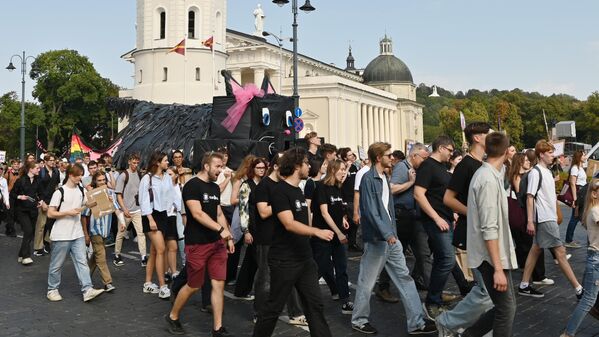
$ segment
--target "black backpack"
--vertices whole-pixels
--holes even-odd
[[[51,232],[53,226],[56,220],[48,217],[47,220],[46,225],[45,223],[44,233],[49,232]],[[57,207],[57,211],[60,211],[61,206],[64,201],[64,191],[63,187],[59,187],[58,190],[60,194],[61,198],[60,199],[59,204]],[[83,202],[85,194],[83,186],[80,184],[77,185],[81,193],[82,202]]]
[[[517,195],[517,199],[519,203],[522,208],[526,209],[527,205],[528,178],[529,174],[532,170],[523,175],[520,182],[519,188],[519,192]],[[542,174],[540,169],[536,166],[532,168],[539,173],[539,183],[535,193],[533,197],[536,200],[537,195],[542,185]]]

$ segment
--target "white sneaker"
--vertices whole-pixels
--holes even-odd
[[[23,266],[24,265],[29,265],[33,263],[33,260],[32,259],[28,257],[29,258],[23,258],[21,262]]]
[[[17,261],[18,263],[22,263],[23,259],[22,257],[18,257]]]
[[[158,293],[159,298],[164,299],[169,299],[171,294],[169,289],[168,286],[164,285],[165,286],[160,287],[159,294]]]
[[[325,285],[327,284],[325,280],[321,277],[319,280],[319,285]]]
[[[143,289],[142,287],[144,293],[155,294],[159,293],[159,286],[154,283],[150,282],[146,282],[145,284],[144,282]]]
[[[544,278],[543,280],[539,281],[534,281],[533,284],[538,285],[554,285],[554,280],[549,278]]]
[[[568,261],[572,256],[571,254],[567,254],[566,257]],[[559,265],[559,261],[556,259],[554,259],[554,263],[557,265]]]
[[[98,289],[90,288],[83,293],[83,298],[84,302],[86,302],[90,301],[95,298],[101,294],[106,290],[102,289]]]
[[[56,289],[52,289],[54,290],[49,290],[47,293],[47,299],[53,302],[60,301],[63,299],[58,290]]]
[[[299,326],[308,326],[308,323],[306,318],[305,315],[299,315],[301,316],[293,317],[289,317],[289,321],[288,324]]]

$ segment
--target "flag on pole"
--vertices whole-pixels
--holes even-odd
[[[463,113],[463,112],[460,111],[459,115],[460,117],[460,124],[462,131],[465,130],[466,124],[465,117]]]
[[[202,40],[202,44],[206,47],[209,47],[212,51],[213,49],[213,36],[212,36],[207,39],[203,41]]]
[[[183,40],[174,47],[168,51],[168,53],[173,52],[183,55],[185,55],[186,51],[185,43],[186,39],[184,38]]]

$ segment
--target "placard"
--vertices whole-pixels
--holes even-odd
[[[106,215],[111,214],[115,211],[114,203],[110,200],[107,187],[103,186],[92,190],[87,193],[88,201],[91,203],[97,203],[91,209],[93,216],[97,219],[101,217]]]
[[[361,161],[367,159],[367,155],[365,150],[362,146],[358,145],[357,147],[358,151],[358,156]]]
[[[554,152],[554,157],[558,157],[562,155],[564,155],[565,145],[565,140],[560,140],[552,143],[555,149]]]
[[[0,151],[0,163],[6,162],[6,151]]]

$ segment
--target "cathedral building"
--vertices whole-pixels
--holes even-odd
[[[121,97],[167,104],[192,104],[211,103],[213,96],[225,95],[224,79],[219,74],[222,69],[230,71],[234,79],[243,85],[254,82],[258,87],[267,74],[277,93],[291,96],[293,91],[293,52],[270,42],[262,36],[261,25],[256,24],[256,32],[240,32],[226,28],[227,0],[137,0],[136,48],[121,56],[135,65],[134,88],[120,91]],[[301,53],[298,57],[298,89],[305,127],[300,135],[316,130],[325,140],[338,146],[365,147],[377,140],[391,143],[394,149],[405,149],[407,142],[423,141],[422,105],[416,102],[416,89],[411,72],[405,63],[394,55],[392,39],[386,36],[379,41],[379,54],[362,70],[358,70],[350,48],[344,69]],[[185,56],[169,51],[184,40]]]

